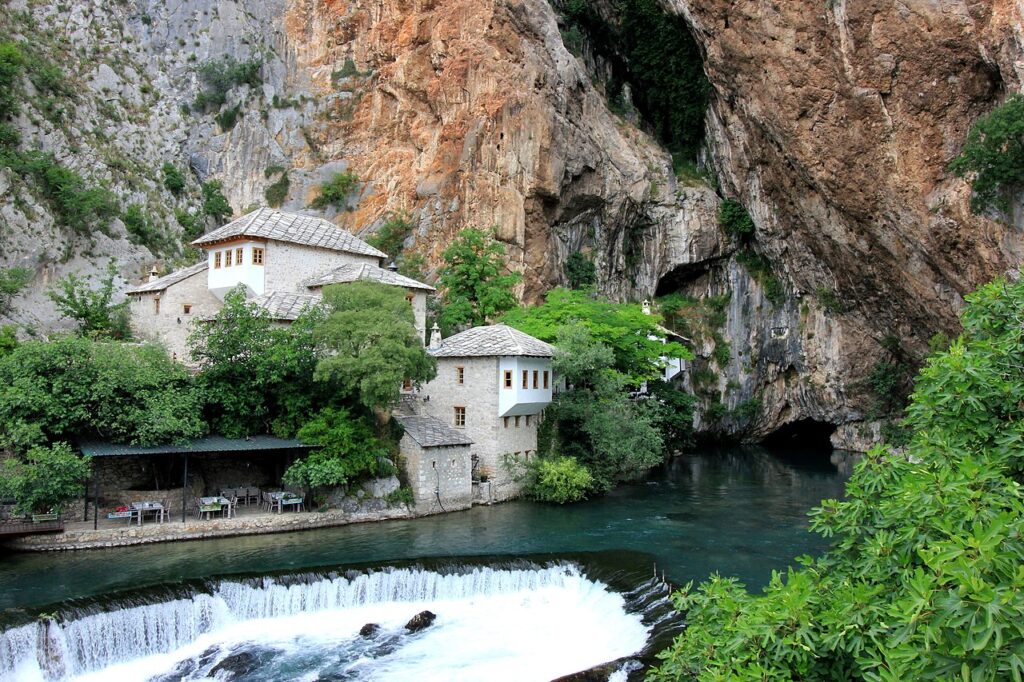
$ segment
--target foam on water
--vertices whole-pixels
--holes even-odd
[[[216,662],[240,651],[260,661],[252,679],[304,680],[339,678],[385,680],[547,680],[642,651],[650,633],[639,614],[628,612],[625,599],[600,582],[588,579],[575,566],[564,566],[519,570],[484,568],[449,574],[413,569],[388,570],[345,577],[326,577],[289,584],[270,578],[250,582],[224,581],[193,597],[81,616],[61,623],[26,625],[0,633],[0,679],[21,681],[53,679],[100,680],[146,680],[163,675],[204,680]],[[435,624],[420,633],[408,634],[403,627],[410,617],[426,608],[438,615]],[[359,629],[368,622],[379,623],[381,632],[369,639],[358,636]]]

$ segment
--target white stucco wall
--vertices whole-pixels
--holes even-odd
[[[498,409],[498,416],[537,414],[549,404],[552,398],[553,378],[550,359],[526,357],[504,357],[500,359],[499,373],[500,383]],[[504,379],[506,370],[512,372],[512,387],[506,389]],[[523,372],[526,373],[527,388],[523,388]],[[544,386],[544,372],[548,373],[547,389]],[[534,373],[536,373],[537,388],[534,388]]]
[[[207,252],[208,266],[207,286],[214,295],[222,300],[226,294],[239,284],[244,284],[249,297],[262,295],[267,290],[265,280],[265,265],[253,264],[253,248],[264,248],[264,260],[268,250],[266,242],[256,241],[239,241],[212,248]],[[237,261],[237,249],[242,249],[243,260],[240,265]],[[217,253],[221,257],[221,267],[215,267]],[[226,265],[227,252],[231,252],[231,266]]]

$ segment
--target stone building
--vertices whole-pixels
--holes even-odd
[[[470,448],[472,442],[464,429],[457,429],[433,417],[418,415],[395,415],[395,419],[404,427],[404,433],[400,445],[406,477],[413,492],[416,509],[422,511],[445,512],[468,508],[473,502],[472,464]]]
[[[445,425],[463,432],[472,443],[469,452],[472,478],[480,484],[482,501],[502,501],[519,495],[521,491],[520,466],[537,453],[537,427],[544,409],[551,401],[554,381],[551,365],[553,346],[505,325],[492,325],[472,328],[443,340],[435,324],[427,351],[438,360],[437,377],[419,388],[407,388],[404,404],[418,415],[431,417]],[[411,480],[417,472],[409,471]]]
[[[415,323],[422,339],[425,332],[426,298],[432,287],[382,267],[387,255],[332,223],[321,218],[261,208],[198,238],[191,244],[207,252],[203,262],[161,277],[151,274],[150,281],[128,290],[132,327],[137,336],[162,343],[174,358],[188,360],[187,340],[193,321],[214,315],[222,307],[224,295],[241,284],[251,300],[264,309],[279,323],[293,322],[304,308],[321,300],[323,287],[329,284],[368,280],[403,288],[414,312]]]

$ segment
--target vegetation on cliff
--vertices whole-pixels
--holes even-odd
[[[521,281],[521,274],[510,272],[505,262],[505,250],[503,245],[494,239],[490,233],[474,228],[467,228],[459,233],[458,237],[443,253],[444,264],[438,271],[444,302],[439,321],[443,329],[448,332],[464,327],[484,325],[516,306],[518,302],[512,288]]]
[[[971,208],[975,213],[984,213],[993,209],[1008,213],[1014,200],[1024,191],[1024,96],[1016,94],[975,123],[972,127],[961,153],[950,165],[950,169],[959,176],[970,176],[972,189]]]
[[[762,595],[750,595],[737,580],[716,575],[695,589],[689,584],[676,597],[678,607],[687,612],[687,629],[660,657],[661,663],[649,679],[754,680],[919,680],[932,679],[1003,680],[1024,678],[1024,532],[1024,459],[1024,428],[1019,414],[1024,395],[1024,283],[997,280],[968,297],[962,319],[964,332],[949,348],[933,355],[918,376],[905,423],[912,433],[904,453],[877,446],[856,468],[843,501],[829,500],[811,514],[813,529],[836,542],[833,548],[817,559],[802,558],[802,568],[776,573]]]

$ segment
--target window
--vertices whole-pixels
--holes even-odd
[[[183,304],[183,314],[186,315],[190,315],[191,313],[192,305],[190,304]]]
[[[214,253],[214,268],[221,268],[222,253],[218,251],[218,252]]]
[[[520,416],[515,416],[514,420],[514,424],[517,429],[520,425]]]
[[[533,370],[532,385],[533,389],[539,389],[539,370]]]
[[[512,381],[513,383],[512,374],[512,370],[504,370],[504,387],[507,389],[512,387]]]
[[[464,367],[460,366],[455,368],[456,378],[456,383],[460,385],[464,384]]]
[[[252,248],[252,263],[255,265],[264,265],[264,248]]]
[[[403,383],[403,390],[406,391],[411,391],[413,387],[413,383],[411,379],[412,378],[406,378]]]
[[[154,298],[154,314],[159,314],[160,312],[160,297],[159,295]]]
[[[509,417],[505,416],[504,418],[503,416],[503,424],[504,428],[508,428],[509,422]]]
[[[466,421],[466,407],[456,406],[454,409],[454,426],[457,427],[464,428]]]
[[[528,428],[530,425],[530,415],[527,415],[525,419],[526,425]]]
[[[232,258],[233,254],[232,250],[229,249],[224,252],[224,267],[230,267],[232,264]]]
[[[244,262],[243,257],[243,249],[238,247],[235,251],[235,263],[238,265],[243,265]]]
[[[414,299],[414,294],[410,293],[407,293],[405,297],[406,301],[410,303],[413,303]]]
[[[549,371],[545,370],[543,373],[543,388],[548,390],[549,386]]]
[[[528,382],[529,372],[526,370],[522,370],[522,388],[527,390],[528,386]]]

